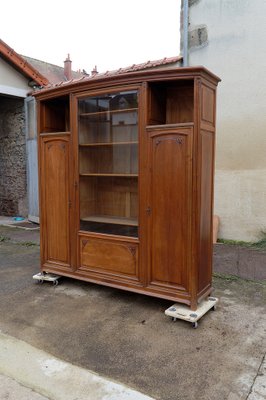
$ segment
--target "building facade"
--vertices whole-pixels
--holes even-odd
[[[204,65],[222,79],[218,92],[217,118],[216,165],[215,194],[215,213],[221,218],[219,237],[228,239],[254,241],[260,237],[262,231],[266,231],[266,80],[265,76],[266,64],[266,54],[262,47],[266,40],[265,18],[266,12],[266,2],[262,0],[189,0],[188,49],[188,61],[191,66]]]
[[[0,215],[21,215],[26,216],[28,208],[27,183],[26,137],[25,128],[25,119],[24,100],[32,89],[32,83],[38,86],[47,84],[48,80],[26,62],[5,43],[0,40],[0,140],[1,144],[0,149]]]

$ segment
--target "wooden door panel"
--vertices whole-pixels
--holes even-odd
[[[42,182],[41,186],[42,200],[42,225],[44,241],[44,262],[60,264],[60,266],[66,267],[70,266],[69,207],[70,203],[69,188],[69,137],[43,137],[41,145],[41,166]]]
[[[78,271],[82,271],[82,270],[96,274],[102,274],[117,279],[118,277],[127,278],[131,280],[138,280],[138,243],[112,239],[107,239],[84,236],[80,236],[80,267]]]
[[[185,290],[188,288],[188,268],[190,261],[190,229],[191,207],[192,181],[192,130],[189,128],[182,130],[152,132],[150,138],[150,160],[151,180],[150,184],[151,218],[150,227],[151,249],[151,260],[149,280],[151,284],[176,287]]]

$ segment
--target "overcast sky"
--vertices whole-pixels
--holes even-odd
[[[1,2],[0,38],[4,41],[18,53],[62,66],[68,52],[73,62],[73,70],[84,69],[89,73],[96,64],[98,71],[102,72],[146,61],[179,55],[179,22],[180,0],[47,0],[43,1],[29,0],[8,0]]]

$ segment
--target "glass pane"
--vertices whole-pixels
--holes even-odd
[[[127,91],[94,97],[88,97],[79,101],[79,161],[80,183],[80,228],[87,231],[128,236],[138,236],[138,126],[137,91]]]

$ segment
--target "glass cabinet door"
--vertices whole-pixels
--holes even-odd
[[[137,91],[122,91],[124,92],[111,93],[98,96],[79,99],[78,104],[79,147],[80,229],[86,231],[136,237],[138,236],[138,98]]]

